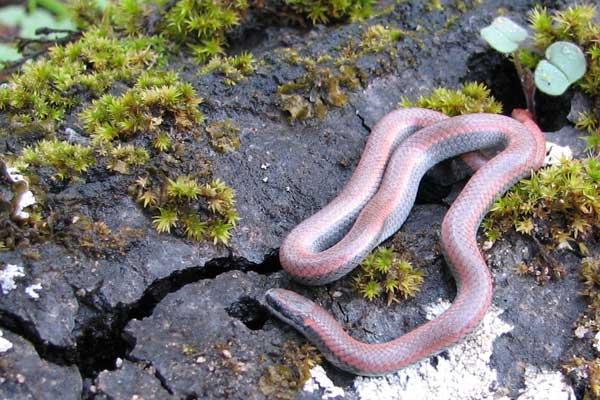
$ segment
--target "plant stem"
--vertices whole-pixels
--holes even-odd
[[[531,114],[535,120],[536,119],[535,106],[535,91],[536,87],[533,79],[533,75],[529,69],[523,67],[520,61],[519,56],[519,50],[517,49],[513,54],[513,60],[521,85],[526,102],[527,109]]]

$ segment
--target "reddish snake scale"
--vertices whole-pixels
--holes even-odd
[[[352,338],[328,312],[308,299],[286,289],[270,289],[265,296],[265,302],[272,313],[298,330],[317,346],[331,363],[346,371],[361,375],[380,375],[392,372],[441,351],[466,335],[481,321],[491,303],[492,279],[486,263],[477,246],[476,233],[482,219],[493,202],[516,182],[541,166],[545,153],[545,142],[543,134],[525,110],[514,110],[513,118],[490,114],[473,114],[449,118],[440,113],[424,109],[410,108],[391,112],[382,118],[372,130],[357,168],[340,194],[321,210],[291,231],[280,247],[280,260],[283,267],[295,280],[310,285],[320,285],[334,281],[354,269],[369,252],[401,227],[413,205],[420,180],[428,169],[442,160],[461,154],[500,145],[505,148],[485,164],[480,165],[445,215],[442,225],[442,248],[457,284],[457,294],[450,308],[436,318],[394,340],[384,343],[365,343]]]

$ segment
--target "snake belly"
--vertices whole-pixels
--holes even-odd
[[[309,285],[319,285],[331,282],[350,272],[378,245],[397,231],[405,221],[414,203],[419,183],[426,171],[444,159],[486,148],[502,146],[503,150],[478,168],[449,209],[443,220],[441,236],[444,255],[456,281],[457,293],[452,305],[443,314],[394,340],[384,343],[365,343],[350,337],[329,312],[304,297],[286,289],[270,289],[265,295],[265,303],[272,313],[295,328],[316,345],[330,362],[343,370],[360,375],[382,375],[395,371],[442,350],[461,339],[480,322],[490,305],[492,294],[492,279],[485,261],[477,246],[476,235],[478,227],[493,202],[515,183],[542,165],[545,153],[545,140],[543,134],[525,110],[514,110],[513,118],[492,114],[471,114],[449,118],[440,113],[425,109],[409,108],[394,111],[383,117],[372,130],[356,170],[339,195],[322,209],[292,230],[280,246],[280,260],[283,267],[294,280]]]

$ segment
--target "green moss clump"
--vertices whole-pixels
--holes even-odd
[[[418,292],[423,281],[423,275],[422,271],[414,269],[411,263],[401,257],[390,248],[380,247],[374,251],[364,259],[354,277],[354,286],[359,293],[368,300],[373,300],[383,295],[386,297],[388,306],[393,302],[399,302],[401,298],[414,297]]]
[[[378,24],[368,28],[368,30],[364,33],[359,45],[362,54],[370,52],[373,53],[378,53],[390,47],[394,43],[398,41],[404,34],[404,32],[398,29],[391,28],[387,28],[380,24]]]
[[[259,380],[259,388],[264,395],[268,398],[281,399],[294,399],[305,383],[310,377],[310,369],[317,365],[322,361],[322,357],[314,346],[307,344],[300,346],[288,341],[283,343],[283,362],[277,364],[269,365]]]
[[[201,100],[196,94],[190,83],[177,81],[177,75],[172,72],[153,71],[155,72],[142,74],[133,87],[120,96],[106,95],[95,101],[80,114],[82,120],[97,142],[109,142],[116,139],[127,139],[142,131],[159,131],[169,121],[179,128],[188,128],[192,125],[203,121],[203,116],[197,107]]]
[[[94,95],[98,95],[106,91],[115,80],[127,82],[132,81],[151,65],[163,62],[160,55],[161,41],[155,38],[133,37],[118,39],[106,30],[94,28],[86,32],[80,40],[63,46],[57,46],[50,49],[48,58],[25,64],[21,71],[11,76],[9,83],[0,88],[0,110],[10,113],[17,122],[26,122],[50,120],[56,122],[62,120],[66,112],[81,103],[81,96],[87,88]]]
[[[201,71],[202,74],[217,72],[223,75],[225,84],[233,86],[253,73],[255,69],[255,61],[253,57],[250,53],[245,52],[233,57],[228,57],[214,56]]]
[[[241,13],[247,9],[248,3],[244,0],[222,0],[218,1],[208,0],[179,0],[167,13],[164,17],[164,33],[170,37],[180,42],[187,42],[194,38],[199,44],[191,46],[200,62],[206,61],[215,55],[223,53],[223,46],[225,42],[225,31],[239,24]]]
[[[581,252],[588,253],[584,242],[600,223],[600,163],[596,157],[584,160],[564,160],[558,165],[548,167],[533,173],[531,177],[520,181],[506,194],[495,202],[482,225],[485,233],[489,240],[496,241],[502,233],[512,228],[518,232],[551,242],[559,249],[571,249],[571,243],[577,243]]]
[[[210,124],[206,129],[207,132],[210,138],[210,143],[214,149],[222,153],[233,151],[239,148],[240,142],[238,136],[240,129],[233,120],[226,120],[224,121],[216,121]]]
[[[144,148],[136,147],[132,145],[124,145],[118,144],[117,146],[112,148],[109,153],[111,157],[108,162],[107,167],[109,170],[123,174],[130,174],[130,166],[140,166],[145,164],[150,158],[149,154]]]
[[[25,148],[17,161],[17,165],[24,166],[27,171],[27,165],[44,166],[51,167],[56,171],[56,175],[61,179],[66,179],[67,177],[76,176],[84,172],[91,166],[95,164],[95,160],[92,148],[78,144],[71,144],[65,141],[53,140],[44,140],[39,142],[34,146]]]
[[[244,12],[248,7],[247,0],[180,0],[170,4],[165,0],[120,0],[112,7],[108,8],[105,14],[114,24],[130,34],[135,34],[143,27],[155,25],[152,33],[159,33],[164,37],[176,43],[189,45],[198,60],[203,63],[209,60],[214,56],[223,54],[226,41],[225,32],[239,24]]]
[[[417,40],[419,40],[413,32],[409,32],[394,28],[387,27],[381,24],[377,24],[369,27],[359,39],[352,38],[342,46],[341,51],[344,60],[354,60],[367,54],[372,53],[379,54],[377,53],[388,52],[393,57],[397,54],[395,45],[402,37],[409,36]]]
[[[184,234],[190,239],[199,241],[209,239],[215,244],[228,244],[231,235],[230,231],[234,228],[239,218],[235,206],[235,194],[233,190],[218,179],[200,185],[192,176],[183,175],[172,179],[167,178],[153,180],[148,177],[139,178],[130,190],[140,204],[153,214],[153,223],[158,232],[169,232],[176,230]]]
[[[326,115],[329,107],[343,107],[347,102],[347,95],[346,90],[358,88],[362,83],[364,76],[357,67],[347,64],[336,66],[329,65],[330,58],[322,58],[316,61],[300,57],[293,51],[290,55],[290,62],[302,64],[307,72],[296,79],[278,87],[277,94],[279,106],[290,115],[290,121],[301,120],[316,117],[322,120]]]
[[[345,19],[349,19],[355,21],[367,18],[373,13],[374,0],[284,0],[286,4],[290,5],[295,11],[304,15],[314,24],[321,23],[327,23],[330,21],[339,21]]]
[[[403,107],[418,107],[427,108],[439,111],[449,116],[453,116],[465,114],[482,112],[491,113],[502,113],[502,104],[496,101],[491,95],[490,91],[484,84],[475,82],[470,82],[462,85],[459,89],[455,90],[444,88],[437,88],[427,97],[422,96],[415,102],[411,101],[407,98],[403,98],[400,104]]]

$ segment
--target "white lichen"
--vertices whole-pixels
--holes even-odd
[[[556,165],[560,165],[561,160],[565,159],[570,160],[573,158],[573,153],[570,147],[566,146],[561,146],[555,143],[551,142],[546,142],[546,156],[544,162],[544,166]]]
[[[39,291],[43,288],[41,283],[36,283],[38,284],[33,284],[25,288],[25,293],[30,297],[33,299],[39,299],[39,293],[36,292]]]
[[[375,378],[359,377],[354,382],[354,387],[360,399],[369,400],[408,399],[423,399],[430,398],[440,400],[482,399],[492,397],[497,390],[498,382],[497,371],[488,365],[493,351],[494,340],[501,335],[510,331],[514,328],[499,318],[503,311],[492,306],[477,329],[466,337],[463,341],[447,349],[443,356],[434,356],[434,359],[427,359],[393,374]],[[450,304],[446,301],[439,301],[427,307],[426,311],[428,319],[432,319],[443,312]]]
[[[303,386],[303,391],[311,393],[318,392],[322,392],[321,398],[324,399],[343,398],[345,394],[343,389],[334,385],[334,384],[320,365],[317,365],[310,370],[311,376]]]
[[[593,341],[593,345],[596,351],[599,352],[600,352],[600,332],[598,332],[594,337]]]
[[[525,380],[525,389],[518,395],[517,400],[575,400],[575,394],[571,386],[567,383],[563,374],[557,371],[550,371],[527,365],[524,376]]]
[[[0,329],[0,353],[3,353],[9,350],[13,347],[13,344],[8,340],[3,337],[3,333]]]
[[[7,264],[0,272],[0,286],[4,295],[6,295],[11,291],[16,288],[15,279],[25,276],[23,267],[11,264]]]

